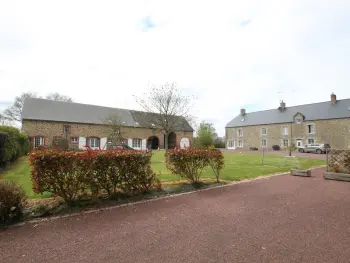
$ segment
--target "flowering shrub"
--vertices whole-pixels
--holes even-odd
[[[102,190],[110,197],[114,196],[119,190],[129,194],[141,193],[147,191],[152,187],[155,180],[155,174],[151,171],[150,163],[151,153],[147,152],[122,150],[95,151],[73,152],[65,152],[54,150],[42,150],[33,152],[30,157],[31,169],[31,177],[34,192],[39,193],[47,191],[51,192],[63,198],[68,204],[75,200],[89,188],[94,194]]]
[[[172,173],[177,174],[193,183],[197,183],[200,181],[200,177],[204,168],[208,166],[212,167],[213,170],[218,180],[220,170],[223,168],[224,163],[223,156],[221,151],[214,151],[203,149],[193,148],[188,149],[170,150],[166,153],[166,163],[167,167]]]

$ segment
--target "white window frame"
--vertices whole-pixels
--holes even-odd
[[[33,139],[33,147],[36,148],[44,145],[45,141],[44,137],[42,136],[35,136]]]
[[[285,147],[289,147],[289,139],[283,139],[282,142],[282,146]],[[287,142],[287,145],[284,143]]]
[[[310,134],[315,134],[315,125],[313,124],[308,124],[307,127],[307,133]],[[310,129],[308,128],[311,127]],[[311,133],[310,131],[311,128]]]
[[[296,124],[297,122],[298,124],[302,122],[302,118],[299,117],[294,120],[296,120]]]
[[[95,149],[100,147],[100,138],[96,137],[90,137],[86,138],[86,145],[92,149]]]
[[[132,148],[141,148],[142,144],[142,140],[138,138],[133,138],[132,141]]]
[[[238,137],[242,137],[243,135],[243,128],[242,130],[241,128],[237,130],[237,133]]]
[[[233,140],[228,140],[228,148],[234,148],[235,146],[235,141]]]
[[[289,131],[288,126],[283,126],[282,129],[282,134],[284,135],[288,135],[288,131],[289,133],[288,129]]]
[[[315,144],[315,139],[313,138],[309,138],[308,140],[308,144]],[[312,142],[309,141],[312,140]]]
[[[266,127],[262,127],[261,130],[261,135],[267,135],[267,128]],[[263,129],[265,132],[266,133],[263,133]]]
[[[70,138],[70,142],[76,144],[80,143],[79,142],[79,137],[73,136]]]
[[[266,148],[267,146],[267,140],[266,139],[262,139],[261,142],[261,146],[262,148]],[[263,142],[265,142],[265,146],[264,143]]]
[[[242,148],[243,146],[243,141],[241,140],[238,141],[238,146],[236,147]]]

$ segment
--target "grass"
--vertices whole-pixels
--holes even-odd
[[[267,155],[264,159],[264,165],[262,165],[261,159],[261,155],[257,154],[224,153],[225,159],[225,166],[220,175],[220,179],[228,181],[237,181],[280,172],[286,172],[295,167],[306,169],[315,166],[324,165],[325,161],[321,160],[304,158],[287,158],[283,156],[273,155]],[[24,189],[29,198],[38,198],[49,197],[51,193],[35,194],[32,189],[30,178],[30,169],[27,157],[22,157],[17,162],[7,169],[4,173],[0,175],[0,180],[7,180],[19,183]],[[180,176],[171,174],[167,169],[165,165],[164,155],[164,151],[156,151],[152,157],[152,168],[157,174],[159,179],[163,182],[164,186],[178,185],[185,181]],[[210,168],[203,171],[202,178],[207,181],[211,181],[216,178]]]

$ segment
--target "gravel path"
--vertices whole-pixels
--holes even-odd
[[[350,204],[350,183],[323,180],[322,169],[315,169],[311,178],[294,177],[287,175],[278,176],[172,198],[121,208],[84,215],[65,218],[33,225],[11,228],[0,234],[0,262],[19,262],[139,262],[145,263],[168,262],[270,262],[350,262],[350,256]]]

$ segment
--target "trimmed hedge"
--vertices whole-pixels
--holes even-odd
[[[0,167],[2,167],[9,163],[14,162],[17,158],[22,156],[28,153],[30,145],[30,143],[27,136],[20,132],[17,128],[8,126],[0,126],[0,132],[8,133],[7,134],[7,139],[5,145],[5,149],[2,156],[1,155],[0,163]]]
[[[31,174],[33,189],[35,193],[51,192],[62,198],[69,204],[88,192],[87,189],[91,189],[92,195],[102,191],[110,197],[115,196],[118,192],[128,195],[133,195],[143,193],[149,190],[154,185],[156,178],[155,173],[153,173],[150,165],[152,152],[121,150],[96,151],[74,152],[67,152],[47,149],[34,151],[30,156]]]
[[[177,174],[193,183],[199,183],[202,172],[205,167],[211,167],[216,177],[217,181],[219,181],[219,172],[223,169],[224,165],[224,158],[222,152],[218,150],[215,151],[211,150],[195,148],[189,148],[189,149],[167,150],[169,151],[165,154],[166,158],[166,163],[167,167],[173,174]]]

